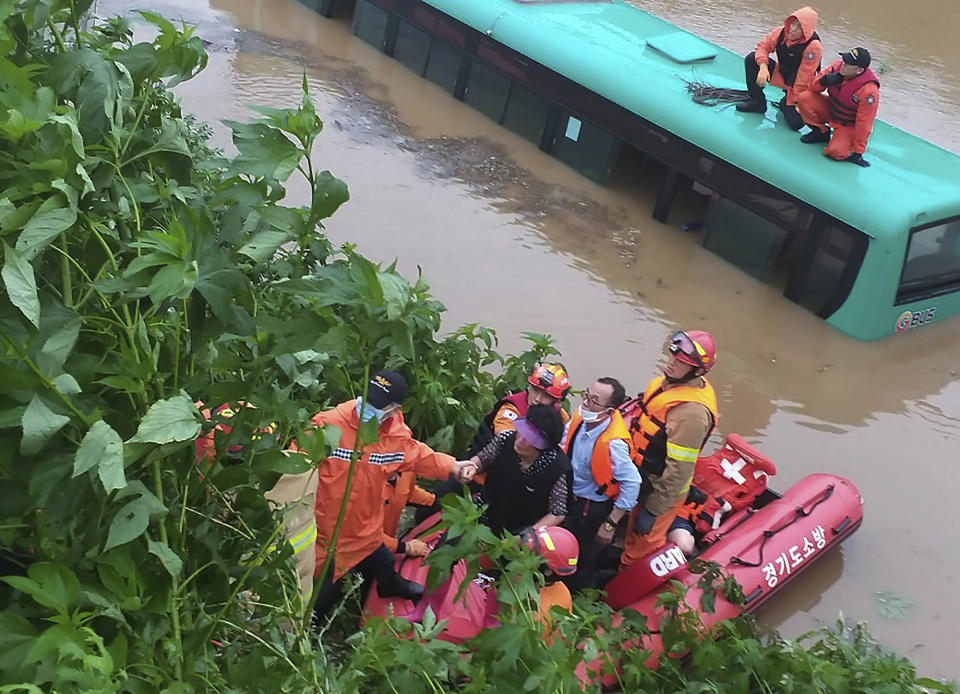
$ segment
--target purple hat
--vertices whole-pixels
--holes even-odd
[[[529,420],[525,418],[519,418],[514,421],[515,427],[518,433],[522,437],[535,448],[542,451],[550,447],[546,436]]]

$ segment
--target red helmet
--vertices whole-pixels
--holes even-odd
[[[565,398],[570,389],[570,381],[563,367],[558,364],[544,363],[535,367],[528,379],[529,384],[544,391],[552,397],[561,400]]]
[[[712,335],[704,331],[694,330],[689,332],[679,331],[671,335],[669,350],[680,362],[698,368],[698,374],[706,373],[714,366],[717,353],[716,344]]]
[[[536,529],[532,528],[525,531],[522,538],[526,545],[542,556],[551,570],[559,576],[570,575],[576,573],[579,553],[579,545],[574,535],[564,528],[557,526],[542,526]]]

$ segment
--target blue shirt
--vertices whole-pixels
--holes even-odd
[[[572,494],[596,502],[605,501],[608,497],[600,492],[591,472],[591,461],[595,445],[601,434],[609,427],[611,420],[608,416],[603,423],[589,429],[584,422],[575,436],[571,461],[573,475]],[[613,478],[619,482],[620,490],[613,506],[629,512],[636,504],[641,484],[641,478],[639,470],[630,458],[628,445],[624,440],[614,439],[609,442]],[[571,435],[568,428],[567,436]]]

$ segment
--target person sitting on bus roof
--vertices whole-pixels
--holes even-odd
[[[638,463],[645,482],[640,501],[632,512],[621,557],[621,565],[628,566],[666,543],[668,531],[685,504],[700,452],[717,422],[718,414],[716,393],[704,375],[715,365],[717,349],[712,334],[702,331],[680,331],[671,336],[669,347],[670,356],[663,369],[663,374],[650,381],[642,398],[641,412],[630,424]]]
[[[773,29],[757,43],[756,49],[745,56],[746,84],[751,99],[737,105],[737,111],[762,113],[766,111],[767,103],[762,90],[768,81],[773,85],[784,89],[786,93],[779,106],[789,127],[798,131],[804,124],[796,109],[797,96],[806,91],[819,68],[823,48],[815,29],[818,17],[817,11],[810,7],[803,7],[786,17],[782,26]]]
[[[857,47],[848,52],[839,53],[840,58],[816,76],[811,89],[798,97],[798,111],[812,131],[800,137],[802,142],[809,143],[828,143],[824,150],[824,154],[836,160],[849,162],[866,167],[870,164],[863,158],[879,105],[879,78],[870,68],[871,56],[867,48]],[[826,88],[826,94],[819,93]]]
[[[481,520],[496,533],[504,531],[514,534],[529,526],[559,526],[567,514],[569,481],[571,465],[566,455],[558,446],[564,431],[563,421],[557,410],[548,405],[532,405],[527,411],[527,416],[514,420],[515,429],[504,431],[496,435],[490,443],[468,461],[476,466],[478,473],[485,473],[485,481],[477,501],[488,505]]]

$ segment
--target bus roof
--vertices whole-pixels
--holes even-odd
[[[438,9],[575,82],[688,141],[874,237],[904,234],[907,228],[960,214],[960,156],[877,119],[866,153],[870,168],[835,162],[823,156],[821,147],[800,143],[798,134],[773,119],[778,113],[770,107],[765,118],[737,112],[732,106],[721,108],[699,105],[689,96],[684,79],[716,86],[743,89],[743,57],[698,37],[621,0],[584,2],[493,0],[423,0]],[[768,87],[767,99],[780,100],[782,91]],[[693,63],[680,62],[696,57],[698,53],[716,57]],[[825,65],[831,60],[831,51],[825,51]]]

